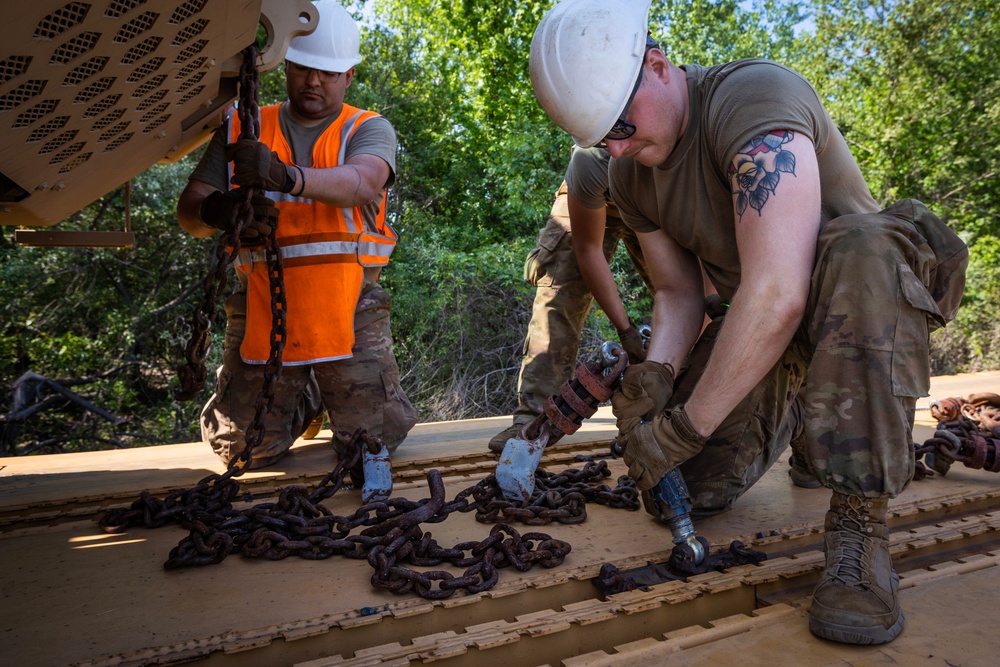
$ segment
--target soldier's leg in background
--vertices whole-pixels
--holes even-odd
[[[803,403],[812,392],[809,382],[808,371],[801,391],[800,391],[793,402],[788,417],[789,424],[793,429],[789,447],[791,451],[789,462],[790,467],[788,471],[789,476],[794,485],[803,488],[820,488],[822,485],[811,468],[807,451],[803,411]]]
[[[331,425],[338,448],[347,442],[358,428],[364,428],[370,436],[380,436],[391,453],[399,446],[417,421],[417,413],[400,385],[400,373],[392,348],[390,321],[391,297],[376,283],[365,289],[360,297],[355,314],[355,341],[352,358],[313,365],[313,369]]]
[[[545,400],[557,391],[562,384],[571,377],[575,367],[583,324],[593,299],[584,283],[577,264],[572,243],[572,236],[557,222],[550,218],[539,236],[538,252],[533,251],[525,265],[525,279],[537,287],[524,347],[524,355],[518,382],[519,404],[514,417],[523,416],[529,421],[542,412]]]
[[[214,452],[227,463],[246,448],[245,434],[255,415],[257,399],[264,382],[264,366],[245,364],[240,356],[239,348],[244,336],[246,316],[246,295],[241,291],[226,298],[227,323],[222,365],[217,372],[217,388],[201,413],[201,438],[212,447]],[[262,442],[252,451],[253,469],[269,465],[282,457],[321,409],[318,389],[312,381],[309,367],[284,367],[274,387],[274,407],[264,418],[264,436]]]
[[[513,425],[500,432],[489,441],[488,448],[495,453],[501,453],[507,440],[517,436],[521,426],[532,421],[543,412],[546,399],[557,392],[563,383],[573,377],[583,325],[593,299],[584,283],[577,264],[567,221],[560,222],[550,217],[539,234],[536,246],[527,256],[524,266],[524,280],[537,288],[522,350],[522,360],[518,380],[518,404],[513,413]]]

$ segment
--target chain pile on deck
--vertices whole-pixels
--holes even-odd
[[[1000,395],[993,393],[977,393],[964,398],[954,397],[932,402],[930,406],[931,414],[939,422],[934,436],[916,448],[916,480],[931,475],[933,471],[945,476],[953,463],[959,462],[969,468],[1000,472],[1000,458],[997,454],[1000,447]]]
[[[98,521],[106,532],[119,533],[133,526],[158,527],[177,522],[190,532],[172,551],[163,567],[170,569],[219,563],[233,552],[247,557],[279,560],[292,555],[308,559],[326,559],[335,555],[366,560],[376,570],[371,579],[374,587],[401,594],[412,592],[427,599],[445,599],[461,588],[472,594],[495,586],[499,569],[510,566],[523,572],[537,564],[547,568],[561,564],[572,547],[543,533],[519,533],[505,521],[517,521],[530,525],[583,523],[588,501],[634,511],[640,506],[634,479],[619,476],[615,489],[601,482],[611,475],[605,460],[588,461],[581,470],[570,469],[554,474],[538,469],[535,495],[524,505],[505,500],[493,474],[460,492],[448,503],[439,470],[429,470],[427,477],[431,497],[416,501],[394,498],[362,505],[350,516],[336,516],[322,503],[344,487],[347,471],[355,467],[369,436],[362,430],[357,431],[347,449],[350,453],[317,486],[291,485],[281,490],[276,502],[262,503],[240,511],[231,505],[240,493],[235,479],[219,485],[211,475],[191,490],[173,492],[160,501],[146,492],[129,507],[112,510]],[[487,538],[444,548],[422,530],[421,524],[443,522],[453,512],[474,512],[478,522],[496,523]],[[459,577],[443,570],[419,571],[411,567],[436,566],[445,562],[465,570]]]

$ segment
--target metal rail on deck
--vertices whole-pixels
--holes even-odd
[[[823,566],[822,526],[816,525],[751,540],[754,546],[771,554],[760,566],[743,566],[724,573],[713,572],[685,581],[671,581],[602,598],[593,582],[598,575],[598,563],[524,578],[493,590],[447,601],[410,600],[297,622],[294,627],[275,627],[204,638],[194,646],[190,643],[156,649],[156,664],[173,664],[211,656],[213,664],[253,662],[253,650],[284,639],[282,656],[302,667],[334,667],[439,663],[451,667],[527,664],[601,665],[612,658],[607,649],[610,636],[617,647],[639,642],[643,649],[666,655],[767,624],[784,622],[808,604],[807,597]],[[915,503],[892,512],[891,549],[903,590],[944,578],[985,570],[1000,565],[1000,515],[982,510],[985,497],[971,499],[979,511],[955,514],[961,507],[946,500]],[[112,656],[88,663],[94,667],[148,664],[153,652]],[[668,550],[621,563],[625,568],[642,560],[669,557]],[[568,658],[567,647],[589,658]],[[326,657],[304,659],[326,647]],[[970,549],[981,555],[968,559]]]

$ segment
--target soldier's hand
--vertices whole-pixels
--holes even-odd
[[[279,213],[274,201],[261,194],[254,194],[251,198],[251,205],[253,212],[253,217],[245,226],[240,235],[241,242],[245,245],[252,246],[263,244],[265,238],[270,235],[277,226]]]
[[[233,162],[233,170],[232,183],[241,187],[258,187],[268,191],[288,193],[294,188],[295,180],[292,170],[277,155],[261,142],[247,139],[242,139],[226,147],[226,159]]]
[[[621,345],[628,355],[630,364],[638,364],[646,360],[646,352],[643,339],[637,327],[630,320],[628,328],[621,330],[617,330]]]
[[[642,422],[637,419],[627,420],[628,431],[619,432],[618,443],[623,449],[623,459],[628,467],[629,474],[635,481],[640,492],[654,487],[666,473],[691,458],[703,448],[706,441],[692,426],[682,405],[672,410],[657,416],[650,422]]]
[[[649,420],[663,411],[672,395],[674,380],[674,371],[671,365],[652,361],[646,361],[626,367],[620,387],[612,396],[612,408],[620,428],[623,420],[637,418]]]
[[[216,191],[206,197],[201,204],[200,219],[207,225],[225,231],[230,231],[235,227],[237,217],[246,197],[246,190],[232,190],[225,192]],[[265,236],[269,235],[277,223],[279,212],[273,201],[262,195],[256,194],[251,196],[250,205],[254,216],[245,226],[240,236],[241,240],[252,244],[261,242]]]

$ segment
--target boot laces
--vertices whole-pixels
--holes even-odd
[[[842,506],[838,514],[836,530],[839,543],[836,550],[832,568],[830,568],[829,575],[843,584],[867,589],[871,587],[871,583],[865,576],[865,560],[869,558],[873,547],[870,535],[871,529],[867,524],[872,518],[864,512],[863,500],[855,503],[852,499],[847,505]]]

